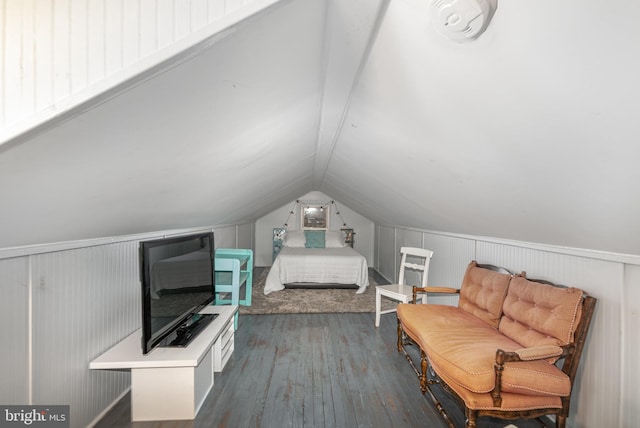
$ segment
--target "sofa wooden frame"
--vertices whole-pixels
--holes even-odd
[[[454,391],[438,374],[429,362],[429,358],[426,352],[404,332],[402,323],[398,317],[397,330],[397,351],[403,354],[418,377],[420,389],[423,394],[428,393],[443,418],[450,428],[456,428],[443,406],[437,398],[431,387],[437,385],[454,397],[464,410],[466,421],[465,428],[476,428],[476,422],[479,417],[494,417],[507,420],[526,419],[538,419],[543,416],[550,415],[555,415],[557,428],[564,428],[569,415],[571,394],[565,397],[561,397],[562,408],[540,408],[524,410],[506,410],[492,409],[478,410],[468,408],[463,398]],[[506,352],[500,349],[496,350],[494,367],[495,379],[495,387],[490,393],[495,407],[500,407],[502,399],[501,395],[502,385],[502,374],[505,364],[554,357],[558,358],[556,365],[569,377],[572,393],[575,378],[595,308],[597,299],[583,292],[582,305],[582,315],[574,333],[574,341],[568,345],[560,346],[561,351],[557,351],[554,355],[544,354],[533,357],[529,356],[524,357],[515,352]],[[442,287],[427,287],[423,288],[413,286],[414,295],[413,304],[416,302],[415,293],[423,292],[436,293],[460,293],[459,289],[446,289]],[[414,362],[411,356],[406,349],[406,345],[416,345],[420,352],[420,369]],[[530,280],[565,288],[545,281]]]

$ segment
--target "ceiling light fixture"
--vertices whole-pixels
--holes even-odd
[[[438,32],[446,37],[458,42],[465,42],[473,40],[480,36],[486,29],[497,7],[497,0],[434,0],[432,3],[432,23]]]

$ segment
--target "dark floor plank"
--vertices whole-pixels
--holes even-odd
[[[324,349],[322,343],[325,333],[325,329],[320,326],[314,326],[310,339],[311,349],[310,364],[306,366],[306,370],[308,378],[307,380],[312,392],[311,396],[305,395],[305,398],[310,399],[309,404],[310,407],[309,412],[312,419],[306,418],[307,421],[312,421],[311,427],[321,427],[326,425],[328,421],[325,417],[325,409],[327,409],[326,413],[333,414],[333,404],[325,406],[325,389],[328,389],[325,382],[327,370],[324,364]]]
[[[97,428],[131,427],[138,428],[197,428],[211,427],[230,428],[279,427],[308,428],[341,427],[447,428],[428,396],[420,394],[417,378],[404,358],[396,349],[396,320],[394,314],[383,315],[379,329],[374,327],[374,314],[329,314],[247,315],[240,317],[238,330],[235,337],[235,351],[222,373],[216,373],[214,386],[195,421],[174,421],[130,423],[130,395],[126,396],[97,424]],[[537,426],[534,422],[481,420],[478,428],[502,428],[512,423],[519,428],[529,428]],[[457,426],[464,426],[463,414],[447,396],[443,395],[441,399]]]

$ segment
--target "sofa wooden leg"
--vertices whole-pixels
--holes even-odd
[[[403,350],[403,335],[402,326],[400,321],[398,318],[397,323],[397,348],[398,352],[402,352]]]
[[[465,411],[466,420],[465,424],[465,428],[476,428],[476,422],[478,413],[477,411],[466,408]]]
[[[420,389],[423,394],[425,394],[427,390],[427,385],[428,379],[427,377],[428,365],[426,353],[422,350],[421,351],[421,367],[419,379],[420,379]]]
[[[556,428],[565,428],[566,426],[566,417],[558,414],[556,414]]]
[[[431,388],[427,386],[427,391],[433,402],[436,408],[441,415],[443,419],[447,424],[449,428],[456,428],[452,421],[450,419],[446,411],[435,395]]]

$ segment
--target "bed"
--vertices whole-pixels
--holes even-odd
[[[208,249],[204,249],[178,256],[160,260],[153,264],[151,272],[151,297],[158,300],[162,291],[167,291],[192,287],[198,287],[211,283],[211,257]]]
[[[326,245],[316,245],[309,247],[294,240],[292,236],[300,237],[296,233],[289,231],[283,245],[272,266],[266,278],[264,293],[266,295],[272,292],[294,287],[315,288],[355,288],[357,294],[363,293],[368,285],[368,267],[366,258],[349,246],[345,246],[343,240],[336,244],[327,232]],[[303,243],[309,244],[308,238],[305,242]]]

